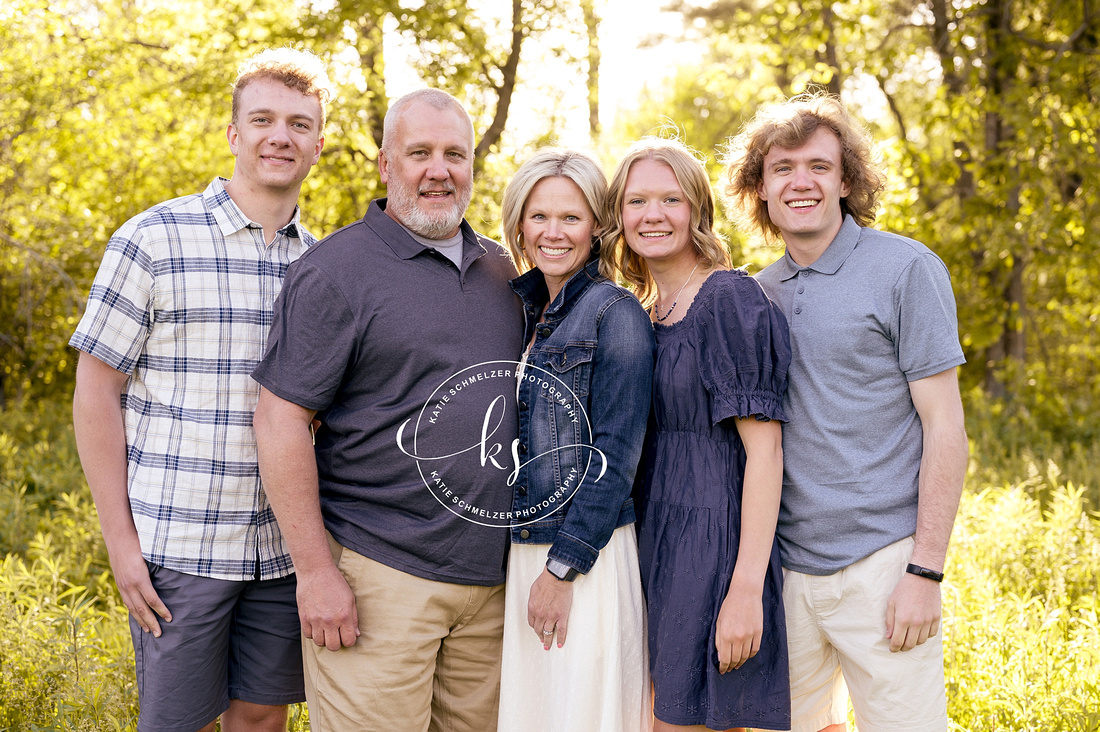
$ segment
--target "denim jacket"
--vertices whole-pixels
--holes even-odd
[[[640,456],[650,408],[655,342],[649,318],[632,294],[599,275],[596,258],[570,278],[537,322],[549,295],[542,273],[535,268],[510,283],[523,302],[526,320],[525,345],[534,337],[518,387],[520,470],[513,486],[513,525],[510,536],[513,543],[552,544],[548,555],[586,574],[615,530],[636,520],[631,490]]]

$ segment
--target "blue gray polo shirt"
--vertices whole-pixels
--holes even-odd
[[[965,363],[959,342],[955,302],[946,265],[933,252],[915,240],[859,226],[849,215],[832,243],[814,264],[801,268],[788,253],[756,276],[768,296],[780,306],[790,326],[792,361],[784,407],[790,419],[783,431],[784,483],[777,532],[784,566],[802,573],[829,575],[915,532],[922,439],[921,423],[910,396],[908,384]]]

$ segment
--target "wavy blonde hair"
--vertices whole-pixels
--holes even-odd
[[[533,264],[526,254],[520,241],[523,215],[527,200],[536,184],[545,178],[562,177],[572,181],[581,191],[594,218],[592,254],[599,254],[601,249],[601,236],[608,228],[605,200],[607,193],[607,179],[599,163],[590,155],[579,150],[560,148],[542,148],[519,168],[507,185],[502,202],[502,221],[503,233],[509,253],[517,269],[521,274],[533,268]],[[601,274],[607,275],[601,257]]]
[[[842,180],[849,186],[849,194],[840,200],[842,213],[850,215],[861,226],[868,226],[874,222],[878,196],[885,187],[885,179],[872,152],[872,141],[866,129],[854,120],[836,97],[824,92],[812,92],[761,109],[739,134],[728,141],[722,163],[726,166],[722,191],[724,200],[737,215],[740,224],[747,229],[758,228],[767,239],[778,240],[781,232],[770,218],[767,202],[760,198],[759,189],[763,182],[763,159],[774,145],[788,150],[800,147],[820,128],[827,128],[837,135],[841,145]]]
[[[623,210],[626,182],[633,164],[641,160],[653,160],[669,166],[677,180],[690,207],[690,232],[697,259],[703,269],[731,268],[730,254],[723,240],[713,231],[716,209],[714,196],[704,164],[687,146],[678,140],[653,137],[644,137],[633,144],[615,171],[608,191],[607,202],[609,229],[604,239],[605,246],[601,255],[601,272],[606,269],[627,285],[645,307],[652,305],[658,294],[656,286],[645,260],[630,249],[625,240],[622,214]]]

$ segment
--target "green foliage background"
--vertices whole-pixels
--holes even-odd
[[[878,219],[882,227],[925,241],[949,264],[959,305],[960,335],[969,362],[961,372],[968,399],[984,399],[1007,427],[1067,442],[1095,442],[1099,433],[1100,300],[1096,233],[1100,219],[1100,157],[1097,153],[1100,92],[1100,18],[1089,0],[783,0],[717,0],[674,3],[685,19],[684,35],[697,41],[701,56],[644,89],[645,105],[592,138],[610,168],[631,139],[671,128],[707,157],[718,185],[722,144],[763,104],[815,87],[833,90],[870,123],[891,179]],[[9,0],[0,11],[0,276],[0,406],[69,393],[75,360],[66,346],[107,239],[123,221],[159,201],[201,190],[212,177],[232,173],[223,131],[228,119],[228,93],[238,60],[265,46],[288,44],[311,48],[329,62],[341,94],[332,106],[323,161],[305,183],[302,202],[305,224],[321,236],[360,216],[371,198],[384,194],[375,169],[389,74],[382,30],[415,45],[414,68],[423,81],[455,92],[472,110],[480,134],[472,222],[497,236],[500,197],[509,175],[535,145],[552,141],[563,120],[557,107],[568,90],[592,86],[600,57],[589,55],[582,9],[600,10],[591,0],[514,0],[504,20],[461,1],[285,3],[279,0]],[[736,260],[757,267],[777,257],[778,251],[722,222]],[[519,124],[509,103],[515,90],[532,89],[547,107]],[[576,73],[547,79],[535,53],[556,56]]]
[[[974,457],[949,563],[944,630],[952,720],[959,730],[1100,730],[1100,627],[1097,616],[1100,401],[1100,260],[1096,235],[1100,227],[1100,15],[1088,0],[716,0],[675,3],[700,50],[698,58],[645,89],[642,110],[592,137],[609,170],[632,139],[671,129],[705,156],[719,188],[721,145],[764,103],[820,86],[838,94],[869,122],[890,177],[878,224],[928,243],[952,269],[967,365],[961,371]],[[8,0],[0,10],[0,338],[0,730],[132,729],[135,698],[125,609],[118,602],[90,497],[81,476],[68,422],[75,355],[66,347],[108,238],[122,222],[157,202],[203,189],[212,177],[232,170],[224,135],[235,64],[263,47],[289,44],[313,49],[329,63],[340,93],[330,112],[322,161],[303,188],[303,221],[321,236],[358,217],[381,189],[376,167],[388,78],[383,29],[416,44],[415,70],[425,82],[453,91],[471,108],[479,131],[478,178],[469,217],[477,228],[497,236],[499,201],[511,172],[534,146],[551,142],[563,120],[555,105],[573,85],[590,86],[600,57],[588,50],[583,12],[600,11],[593,0],[514,0],[503,22],[464,2],[218,0]],[[721,223],[736,259],[753,269],[777,258],[779,250]],[[508,111],[513,90],[535,86],[546,100],[536,129],[520,129]],[[547,81],[530,52],[539,43],[577,73]],[[579,51],[561,41],[562,33],[580,38]],[[294,729],[307,729],[305,713],[297,710]]]
[[[1100,729],[1100,519],[1088,506],[1100,499],[1100,450],[1070,455],[1056,447],[1047,456],[1027,449],[1013,458],[1002,453],[998,434],[976,415],[969,423],[973,458],[947,564],[942,628],[952,729],[966,732],[1011,730],[1092,732]],[[134,730],[136,720],[136,694],[126,613],[114,588],[93,505],[80,472],[67,404],[0,412],[0,652],[0,730]],[[308,730],[308,714],[298,707],[291,729]],[[1073,465],[1072,479],[1063,465]]]

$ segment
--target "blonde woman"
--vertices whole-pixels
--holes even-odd
[[[790,714],[787,655],[781,594],[782,577],[775,535],[782,477],[781,407],[791,355],[786,320],[753,279],[730,267],[728,251],[712,230],[715,206],[704,167],[683,145],[669,140],[648,139],[637,142],[617,168],[609,190],[610,234],[617,269],[650,312],[656,335],[653,411],[647,443],[639,529],[640,559],[648,606],[650,666],[654,688],[655,730],[764,728],[788,729]]]
[[[506,190],[503,203],[504,235],[520,276],[511,283],[524,305],[526,319],[524,367],[518,380],[520,467],[513,486],[512,546],[509,552],[499,729],[554,732],[631,732],[650,729],[649,684],[646,670],[644,617],[631,491],[649,413],[654,345],[648,318],[636,299],[601,273],[609,267],[600,261],[600,235],[605,229],[606,178],[595,159],[573,150],[543,149],[519,169]]]

